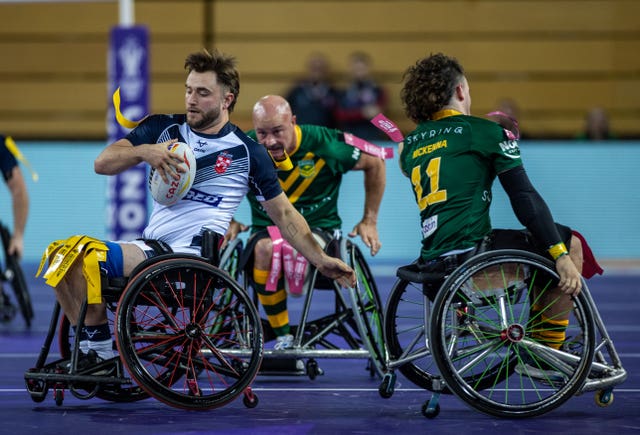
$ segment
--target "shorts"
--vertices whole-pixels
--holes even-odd
[[[136,240],[125,242],[118,242],[106,241],[104,242],[108,248],[106,261],[99,263],[102,271],[109,277],[124,277],[124,264],[123,253],[121,245],[126,244],[133,244],[139,247],[144,253],[147,259],[163,254],[174,252],[178,252],[195,255],[200,255],[201,250],[199,246],[195,246],[172,248],[165,244],[161,248],[143,240]]]

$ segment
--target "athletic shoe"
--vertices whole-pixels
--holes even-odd
[[[289,334],[285,334],[287,335],[279,336],[276,338],[276,342],[274,346],[274,350],[284,350],[289,349],[293,347],[293,335]]]
[[[86,354],[80,351],[77,362],[75,374],[82,372],[86,375],[104,376],[113,374],[115,366],[106,367],[106,368],[95,371],[91,371],[91,367],[96,366],[104,362],[104,360],[97,355],[96,350],[90,349]],[[65,370],[67,373],[71,373],[71,361],[66,361],[59,364],[58,367]]]

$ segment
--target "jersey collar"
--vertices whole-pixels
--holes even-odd
[[[296,139],[296,143],[295,147],[289,155],[293,155],[300,147],[300,146],[302,139],[302,132],[300,126],[296,124],[294,127]]]
[[[432,115],[432,120],[436,121],[444,118],[452,116],[463,115],[463,113],[453,109],[446,109],[437,112]]]

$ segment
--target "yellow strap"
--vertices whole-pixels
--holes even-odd
[[[77,235],[71,237],[65,241],[64,240],[61,248],[53,255],[53,259],[49,259],[49,266],[42,277],[47,280],[47,284],[54,286],[59,282],[72,264],[78,254],[74,249],[78,244],[83,236]],[[54,285],[50,283],[51,275],[60,275],[59,279],[53,278]],[[59,268],[62,273],[61,276],[58,272]]]
[[[43,264],[46,259],[50,259],[49,266],[44,275],[47,284],[55,288],[66,274],[79,256],[84,252],[83,263],[83,274],[87,283],[87,300],[89,304],[94,304],[101,303],[101,279],[99,261],[106,261],[106,252],[108,248],[104,242],[87,236],[75,235],[64,241],[57,241],[50,244],[45,252],[36,276],[40,274]],[[53,260],[50,257],[54,251]]]
[[[269,150],[267,150],[268,153],[277,169],[285,171],[289,171],[294,168],[290,158],[288,154],[284,151],[285,158],[284,159],[279,161],[275,159]]]
[[[112,97],[115,110],[115,114],[117,122],[122,126],[129,129],[132,129],[139,125],[142,120],[137,121],[133,121],[125,118],[121,111],[120,107],[121,103],[120,92],[119,86],[115,91]]]
[[[41,261],[35,276],[38,277],[40,274],[43,268],[44,264],[50,257],[52,253],[64,243],[64,241],[59,240],[51,243],[47,248],[42,256]]]
[[[99,262],[100,252],[104,253],[104,251],[97,251],[96,249],[92,249],[85,254],[83,264],[83,274],[87,283],[87,300],[88,304],[98,304],[102,302],[101,293],[101,282]]]
[[[39,178],[38,174],[34,171],[28,161],[21,152],[14,141],[9,135],[5,139],[5,145],[11,154],[18,160],[25,165],[25,167],[29,170],[31,175],[34,182],[37,182]]]

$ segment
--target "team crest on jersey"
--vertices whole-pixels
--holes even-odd
[[[214,169],[216,173],[220,174],[224,173],[231,164],[233,156],[229,153],[222,151],[218,156],[215,164]]]
[[[315,165],[313,160],[302,160],[298,162],[299,172],[300,170],[300,175],[305,178],[310,178],[314,176],[315,176]]]

